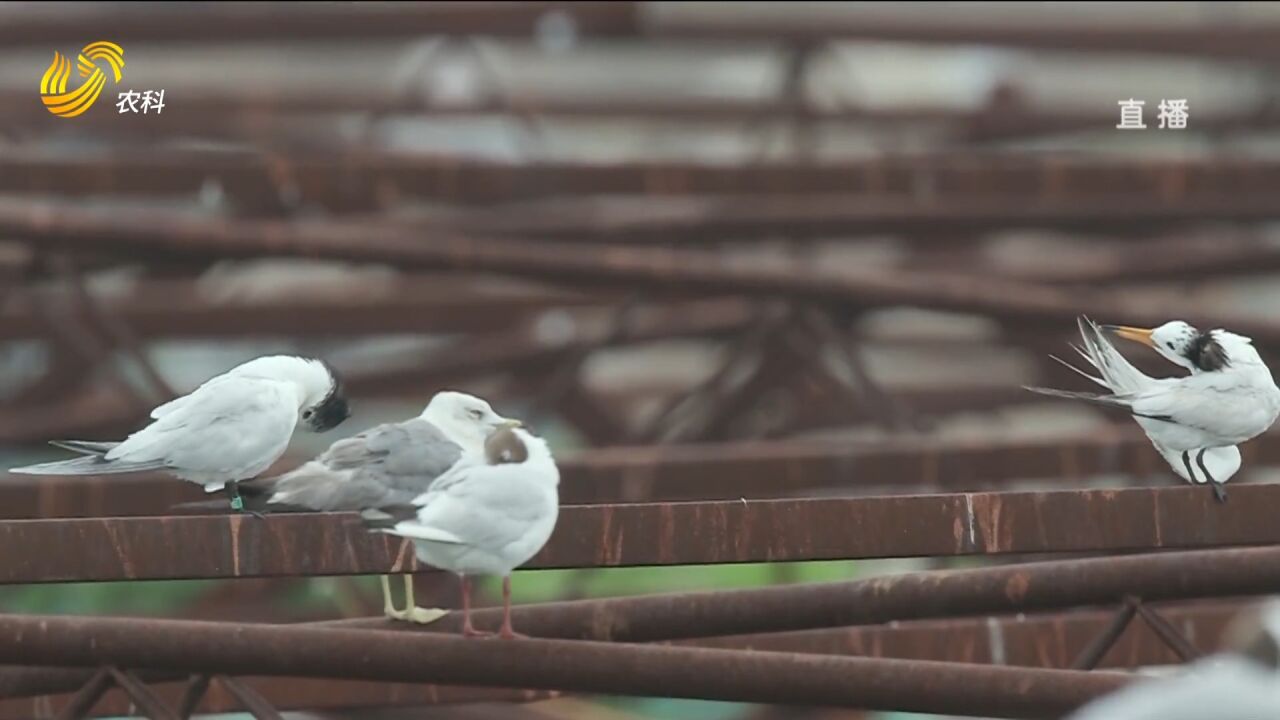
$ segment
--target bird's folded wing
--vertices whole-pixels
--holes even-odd
[[[1220,435],[1234,435],[1248,432],[1257,421],[1258,405],[1249,391],[1231,384],[1225,379],[1199,375],[1140,394],[1133,402],[1134,411],[1145,416]]]
[[[318,458],[271,481],[274,492],[272,502],[298,504],[318,510],[355,510],[397,503],[408,503],[420,495],[459,458],[462,450],[429,422],[416,418],[407,422],[381,425],[352,437],[337,441]]]
[[[531,471],[525,465],[478,465],[450,474],[451,483],[444,489],[433,488],[419,514],[416,522],[452,534],[467,544],[480,547],[499,548],[518,541],[549,512],[555,512],[554,498],[549,502],[548,490],[520,475]]]
[[[206,381],[190,393],[173,399],[154,408],[150,414],[151,419],[158,419],[178,411],[187,406],[194,404],[198,405],[205,401],[209,396],[217,394],[220,385],[233,380],[230,376],[220,375]]]
[[[278,382],[244,378],[219,382],[215,391],[196,395],[111,449],[105,458],[126,463],[164,460],[168,465],[214,473],[239,471],[250,465],[273,462],[287,446],[297,420],[296,397],[293,390]]]

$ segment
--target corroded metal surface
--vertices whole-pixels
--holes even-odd
[[[1112,613],[1098,611],[1057,613],[1057,614],[911,622],[821,630],[685,641],[699,646],[849,655],[1067,669],[1083,649],[1106,630]],[[1181,659],[1145,625],[1134,622],[1101,657],[1098,668],[1124,669],[1180,663]],[[1233,616],[1250,603],[1214,603],[1163,607],[1160,612],[1184,633],[1196,638],[1203,647],[1214,647]]]
[[[1198,304],[1135,304],[1114,293],[1100,290],[1087,296],[1065,289],[993,277],[903,271],[832,273],[764,263],[729,264],[719,253],[683,249],[618,247],[545,242],[540,243],[444,234],[424,239],[419,231],[376,225],[223,221],[213,226],[197,217],[160,212],[144,219],[138,212],[87,209],[73,204],[0,200],[0,232],[47,247],[82,251],[110,244],[114,250],[152,253],[157,257],[236,258],[272,255],[397,264],[404,268],[494,272],[568,282],[584,287],[617,286],[618,282],[656,293],[737,293],[787,297],[793,301],[813,302],[844,309],[902,305],[984,314],[1010,325],[1049,321],[1072,323],[1080,313],[1097,317],[1123,317],[1127,323],[1157,326],[1173,315],[1194,323],[1225,324],[1254,338],[1264,348],[1280,344],[1280,325],[1263,319],[1208,317]]]
[[[638,30],[635,2],[443,3],[409,3],[394,7],[357,7],[344,4],[322,4],[302,10],[277,6],[211,6],[191,9],[197,14],[176,16],[122,6],[115,8],[86,8],[73,15],[36,8],[7,20],[0,28],[0,41],[7,45],[32,43],[83,42],[84,33],[115,37],[127,41],[241,42],[265,39],[277,42],[291,38],[316,39],[399,38],[449,34],[475,34],[527,37],[534,33],[538,21],[552,10],[567,13],[579,31],[599,36],[632,35]]]
[[[0,662],[65,663],[88,666],[115,664],[126,667],[165,667],[173,670],[483,685],[497,677],[515,687],[626,695],[647,695],[795,705],[820,705],[1000,717],[1053,717],[1127,684],[1132,679],[1122,674],[982,666],[967,664],[532,639],[513,642],[479,642],[465,638],[370,631],[132,619],[0,616]]]
[[[513,609],[514,622],[529,634],[541,637],[637,642],[783,632],[922,619],[1029,612],[1098,605],[1112,608],[1131,595],[1154,601],[1266,595],[1280,591],[1280,547],[1173,552],[1041,562],[962,570],[915,572],[844,582],[793,585],[727,591],[681,593],[522,605]],[[376,618],[338,621],[334,625],[378,629],[404,628],[402,624]],[[478,628],[497,627],[501,611],[484,608],[473,613]],[[457,632],[461,621],[451,614],[426,628],[432,631]]]
[[[1279,531],[1263,512],[1280,492],[1276,485],[1243,485],[1232,489],[1232,501],[1220,507],[1203,488],[1179,487],[1148,489],[959,494],[786,501],[746,501],[565,507],[552,541],[529,567],[573,567],[970,554],[1127,550],[1277,542]],[[7,582],[283,575],[363,574],[417,568],[410,547],[399,539],[368,534],[351,514],[298,514],[266,517],[215,515],[182,517],[15,521],[0,526],[1,577]],[[63,546],[78,548],[75,554],[48,551]]]
[[[400,707],[486,703],[521,703],[548,699],[557,695],[554,691],[522,690],[492,690],[484,688],[326,679],[250,677],[240,679],[280,710],[335,710],[374,707]],[[63,693],[20,698],[6,693],[0,696],[14,698],[0,701],[0,720],[18,720],[48,716],[50,712],[60,710],[72,701],[71,694]],[[166,675],[150,672],[138,672],[143,681],[154,683],[150,687],[168,707],[179,707],[185,686],[177,681],[182,673]],[[226,713],[240,711],[244,706],[223,687],[213,684],[205,693],[197,707],[201,713]],[[57,691],[73,688],[91,678],[94,671],[68,668],[32,668],[44,673]],[[131,704],[120,692],[108,692],[95,707],[92,716],[120,717],[129,715]],[[2,678],[12,671],[6,668],[0,672]]]
[[[1273,217],[1278,210],[1266,208],[1264,188],[1278,183],[1280,164],[1257,160],[1148,160],[1140,162],[996,154],[978,161],[963,156],[927,155],[822,162],[774,161],[735,166],[693,161],[577,162],[548,159],[535,164],[375,151],[265,155],[250,151],[207,152],[157,149],[142,156],[123,152],[75,159],[29,151],[7,153],[0,161],[0,189],[11,192],[143,194],[158,196],[196,192],[207,179],[217,179],[230,192],[249,187],[271,192],[276,176],[293,180],[305,199],[329,203],[368,199],[381,188],[405,195],[422,195],[457,201],[505,201],[535,197],[590,195],[710,195],[763,194],[788,196],[838,195],[919,198],[921,188],[929,187],[931,200],[915,208],[951,208],[950,214],[971,217],[983,211],[946,203],[946,198],[988,198],[1005,200],[993,212],[1020,219],[1038,210],[1019,206],[1018,199],[1081,202],[1081,210],[1097,206],[1124,215],[1123,196],[1135,209],[1162,201],[1169,217],[1181,217],[1217,203],[1216,217],[1234,206],[1243,217]],[[875,203],[863,202],[839,212],[879,217],[912,215],[889,204],[878,210]],[[936,230],[952,229],[946,222],[937,223]]]
[[[1207,489],[1189,486],[1114,490],[981,493],[831,499],[731,501],[565,507],[548,546],[527,565],[531,568],[599,567],[963,555],[1142,550],[1280,543],[1280,530],[1267,510],[1280,501],[1280,485],[1258,484],[1233,487],[1230,502],[1220,506]],[[354,514],[301,514],[268,516],[222,515],[10,521],[0,525],[0,581],[5,583],[310,575],[370,574],[419,570],[410,541],[366,532]]]
[[[1066,669],[1086,645],[1101,633],[1111,618],[1107,611],[1071,611],[1060,613],[922,621],[677,641],[681,645],[721,648],[960,662]],[[281,709],[473,702],[492,700],[525,701],[546,696],[538,693],[354,682],[249,679],[251,683]],[[17,698],[63,693],[87,683],[94,671],[86,669],[0,666],[0,697]],[[1159,610],[1174,626],[1206,648],[1216,648],[1225,625],[1251,601],[1240,601],[1165,605]],[[1178,656],[1139,622],[1122,634],[1117,644],[1102,655],[1099,667],[1120,669],[1179,662]],[[370,620],[359,623],[339,621],[313,624],[317,626],[356,627],[394,631],[445,631],[444,627],[412,627],[399,623]],[[155,683],[161,696],[170,700],[180,689],[168,684],[181,678],[181,673],[141,673],[142,680]],[[0,702],[0,718],[26,717],[30,710],[48,699]],[[232,709],[234,704],[214,688],[203,708],[209,712]],[[70,699],[63,695],[51,701],[56,707]],[[456,623],[448,623],[448,632],[456,630]]]

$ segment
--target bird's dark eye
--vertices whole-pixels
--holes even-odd
[[[309,419],[313,416],[314,412],[312,409],[308,409],[303,412],[303,419]]]
[[[1171,342],[1166,342],[1167,347],[1172,350],[1173,348],[1174,350],[1174,344]]]
[[[482,419],[483,415],[482,411],[476,410],[470,410],[470,414],[474,419],[478,420]]]

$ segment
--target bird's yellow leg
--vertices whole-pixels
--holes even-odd
[[[380,576],[384,602],[384,614],[389,618],[400,620],[405,620],[405,613],[398,610],[394,607],[389,579],[387,575]]]
[[[412,574],[404,574],[404,578],[406,602],[406,608],[399,619],[403,619],[419,624],[428,624],[437,620],[447,614],[447,610],[436,608],[421,608],[416,606],[414,595]]]

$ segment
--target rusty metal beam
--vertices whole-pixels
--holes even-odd
[[[161,620],[0,616],[0,662],[65,663],[87,666],[109,663],[127,667],[158,667],[195,672],[312,676],[347,679],[486,685],[497,681],[517,687],[623,695],[641,695],[816,706],[839,706],[998,717],[1055,716],[1130,682],[1131,676],[1097,671],[1088,673],[896,660],[530,639],[503,643],[419,634]]]
[[[729,265],[719,253],[658,248],[617,248],[473,238],[467,236],[426,238],[394,228],[303,223],[291,224],[222,221],[214,225],[198,218],[170,214],[92,210],[69,203],[36,203],[0,200],[0,234],[67,250],[99,249],[108,242],[117,248],[171,256],[241,257],[265,254],[394,263],[406,268],[441,268],[515,274],[599,287],[624,283],[660,295],[673,292],[775,295],[843,308],[904,305],[986,314],[1007,324],[1040,325],[1047,321],[1073,323],[1078,314],[1154,326],[1176,316],[1195,323],[1223,324],[1224,317],[1206,317],[1203,309],[1188,305],[1137,305],[1105,291],[1083,296],[1065,289],[946,274],[850,270],[846,273],[819,272],[810,268],[755,264]],[[1226,325],[1253,338],[1266,350],[1280,345],[1280,327],[1271,321],[1234,318]]]
[[[1094,53],[1165,54],[1274,62],[1280,58],[1280,28],[1273,24],[1245,23],[1182,24],[1098,23],[1088,25],[1051,23],[957,22],[947,18],[891,17],[849,13],[797,14],[708,13],[691,10],[652,18],[643,29],[646,37],[668,39],[786,42],[790,44],[841,41],[903,42],[936,45],[984,45]]]
[[[873,497],[853,499],[767,500],[563,507],[554,537],[527,568],[601,567],[932,556],[1128,551],[1280,543],[1280,531],[1265,510],[1280,500],[1280,484],[1236,486],[1227,504],[1219,506],[1206,489],[1189,486],[1111,490],[986,493]],[[233,515],[11,521],[0,525],[0,582],[11,584],[79,581],[371,574],[421,571],[409,541],[367,533],[353,514],[296,514],[258,518]]]
[[[10,46],[70,43],[77,48],[84,44],[86,35],[111,38],[127,47],[130,43],[221,42],[312,40],[367,38],[408,38],[426,35],[477,35],[532,38],[540,20],[553,11],[565,14],[582,34],[594,36],[632,36],[638,28],[637,6],[630,2],[502,2],[480,3],[456,2],[420,2],[391,5],[330,4],[320,3],[298,8],[278,4],[233,2],[199,7],[78,7],[73,10],[35,7],[6,9],[0,24],[0,44]]]
[[[1069,670],[1072,660],[1096,638],[1105,633],[1112,618],[1111,611],[1076,611],[1058,613],[923,621],[680,641],[679,644],[781,652],[797,652],[989,664]],[[1213,601],[1160,607],[1161,615],[1205,647],[1217,647],[1225,628],[1237,614],[1253,605],[1250,601]],[[1097,667],[1118,669],[1177,664],[1183,660],[1143,624],[1132,624],[1102,656]]]
[[[891,439],[876,443],[826,442],[793,440],[740,442],[662,447],[619,447],[588,450],[566,457],[562,463],[562,496],[572,503],[611,502],[641,499],[673,501],[796,496],[817,491],[862,493],[937,489],[971,491],[1005,486],[1012,481],[1058,479],[1071,482],[1108,474],[1135,476],[1134,481],[1177,484],[1172,474],[1144,436],[1126,427],[1092,435],[1056,441],[947,440]],[[1267,434],[1241,447],[1248,465],[1280,463],[1280,436]]]
[[[1168,552],[1028,563],[959,570],[911,572],[844,582],[801,584],[726,591],[678,593],[524,605],[513,608],[514,623],[533,636],[620,642],[645,642],[802,631],[901,621],[1032,612],[1089,606],[1114,606],[1128,596],[1138,596],[1146,602],[1269,595],[1275,592],[1274,571],[1280,569],[1280,546]],[[460,619],[451,614],[429,626],[406,627],[404,623],[377,618],[336,621],[334,626],[452,633],[460,628]],[[480,628],[496,628],[501,618],[500,607],[473,611],[473,619]]]
[[[548,699],[558,695],[555,691],[500,690],[432,684],[416,684],[361,681],[250,677],[240,679],[281,710],[310,710],[315,711],[378,707],[397,707],[469,704],[474,703],[521,703]],[[72,667],[0,667],[0,697],[10,699],[0,701],[0,720],[17,720],[44,716],[51,708],[57,710],[69,705],[72,698],[65,694],[67,688],[81,686],[94,672]],[[166,705],[179,708],[185,686],[176,683],[182,679],[183,673],[140,671],[138,675],[144,682],[155,683],[151,687]],[[223,688],[214,684],[208,687],[196,708],[201,713],[227,713],[241,711],[244,706]],[[121,693],[108,693],[95,707],[93,716],[129,716],[131,703]]]
[[[1012,197],[940,197],[923,202],[918,198],[844,195],[690,198],[652,198],[632,203],[603,203],[590,199],[548,201],[544,206],[503,208],[445,223],[460,232],[482,235],[537,237],[570,241],[659,243],[767,239],[785,236],[793,241],[869,234],[944,235],[940,242],[969,244],[964,238],[1008,227],[1034,227],[1116,233],[1133,232],[1149,233],[1194,222],[1257,222],[1276,218],[1280,213],[1256,194],[1231,197],[1191,197],[1175,204],[1155,195],[1129,199],[1082,197],[1047,198],[1036,203],[1020,203]]]
[[[275,192],[279,183],[288,183],[304,198],[336,208],[375,208],[396,197],[421,196],[454,201],[488,202],[576,195],[640,195],[655,196],[787,194],[796,197],[812,195],[840,196],[847,202],[863,195],[920,200],[920,209],[949,198],[976,198],[1035,199],[1044,203],[1088,203],[1116,215],[1124,212],[1113,199],[1124,194],[1140,209],[1164,200],[1173,215],[1181,204],[1220,203],[1218,213],[1234,205],[1256,216],[1265,215],[1260,189],[1280,182],[1280,162],[1215,158],[1211,161],[1107,161],[1003,155],[978,158],[959,154],[822,163],[768,162],[725,166],[686,161],[597,163],[543,161],[535,164],[369,152],[285,155],[240,151],[211,152],[155,150],[144,153],[112,153],[67,157],[17,150],[0,155],[0,191],[15,193],[175,195],[196,193],[215,180],[228,192]],[[945,206],[949,215],[964,218],[980,212]],[[816,208],[830,215],[840,209],[814,201]],[[1044,213],[1031,207],[1018,212],[1005,207],[1006,212]],[[882,216],[897,212],[890,203]],[[875,213],[875,207],[864,206],[863,213]],[[934,229],[949,230],[943,222]]]
[[[1068,670],[1071,659],[1104,630],[1110,616],[1099,611],[1071,611],[1062,613],[924,621],[678,641],[680,645],[716,648],[991,664]],[[248,679],[278,709],[293,710],[490,701],[531,701],[546,695],[529,691],[490,692],[473,689],[291,679]],[[71,701],[67,695],[48,697],[85,684],[94,672],[86,669],[0,666],[0,698],[32,698],[0,701],[0,720],[30,717],[38,708],[59,707]],[[1163,605],[1159,612],[1185,633],[1198,639],[1206,647],[1216,647],[1225,626],[1242,610],[1250,606],[1248,601]],[[1098,664],[1102,668],[1123,669],[1176,663],[1180,659],[1145,626],[1138,625],[1124,633]],[[236,710],[234,703],[217,694],[216,687],[202,707],[204,713]],[[99,714],[128,712],[117,699],[109,697],[99,705]],[[139,673],[149,683],[163,683],[179,679],[180,673]],[[180,689],[163,684],[154,689],[169,701]]]
[[[409,332],[440,333],[508,329],[535,314],[552,308],[607,304],[610,298],[551,290],[498,293],[469,292],[461,288],[442,293],[431,277],[414,277],[390,285],[381,297],[352,296],[339,290],[325,296],[323,287],[310,288],[316,295],[259,301],[239,299],[224,301],[204,297],[188,282],[148,282],[126,295],[95,298],[94,303],[143,338],[251,336],[262,335],[328,335]],[[62,295],[43,292],[13,292],[0,309],[0,340],[24,339],[47,336],[49,331],[36,303]]]
[[[419,96],[394,94],[380,88],[351,86],[338,90],[297,86],[272,88],[270,93],[206,89],[183,94],[183,103],[166,105],[164,124],[141,126],[117,113],[85,113],[77,124],[98,134],[130,136],[176,133],[259,138],[287,132],[299,120],[333,119],[344,114],[371,114],[380,118],[408,116],[416,120],[504,117],[536,118],[540,122],[563,120],[679,122],[696,128],[712,124],[759,122],[868,128],[891,132],[906,127],[935,126],[952,142],[990,142],[1041,136],[1114,130],[1116,113],[1080,108],[1041,108],[998,100],[972,111],[944,106],[818,106],[802,98],[623,96],[600,97],[528,94],[515,87],[498,97],[479,97],[439,105]],[[1274,130],[1280,123],[1280,113],[1266,105],[1212,115],[1198,114],[1186,132],[1218,134]],[[0,89],[0,122],[9,127],[47,128],[48,113],[42,106],[31,103],[28,91]]]

